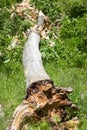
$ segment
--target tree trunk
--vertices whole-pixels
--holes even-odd
[[[40,51],[39,50],[40,36],[39,34],[42,29],[43,29],[44,21],[44,16],[42,12],[40,11],[37,25],[35,26],[33,30],[31,30],[27,41],[25,44],[23,52],[23,62],[25,74],[26,80],[26,87],[27,89],[29,85],[34,82],[37,81],[41,80],[50,79],[45,70],[43,66],[41,55]]]
[[[72,92],[72,89],[70,88],[60,88],[56,87],[50,79],[45,70],[42,63],[41,54],[39,50],[40,37],[40,33],[42,30],[44,26],[44,17],[45,17],[42,12],[41,13],[40,11],[37,25],[35,25],[33,29],[29,32],[29,36],[27,41],[25,44],[23,52],[23,61],[26,79],[26,86],[27,90],[25,99],[22,103],[22,104],[17,107],[13,115],[13,119],[11,124],[9,128],[6,130],[20,130],[23,128],[23,130],[27,130],[22,127],[28,123],[32,123],[30,122],[36,123],[44,121],[47,121],[51,126],[53,130],[61,130],[65,129],[70,130],[79,130],[77,129],[78,119],[76,119],[76,118],[69,121],[69,120],[72,116],[71,109],[75,109],[74,110],[77,108],[69,99],[67,95]],[[65,109],[68,107],[70,109]],[[71,124],[72,122],[72,126]]]
[[[23,61],[25,73],[26,79],[26,88],[28,88],[28,86],[32,83],[36,81],[41,80],[49,79],[49,77],[45,71],[43,65],[41,57],[41,52],[40,54],[39,47],[40,37],[37,33],[33,32],[32,31],[28,39],[28,40],[25,45],[23,53]]]

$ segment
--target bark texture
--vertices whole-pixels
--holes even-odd
[[[27,42],[25,44],[23,52],[23,63],[25,72],[26,82],[26,88],[32,83],[36,81],[41,80],[50,79],[45,70],[43,66],[41,55],[40,51],[39,50],[40,36],[40,32],[43,28],[44,24],[44,16],[42,12],[39,13],[38,21],[37,25],[35,25],[33,29],[29,32],[28,31],[29,35]]]

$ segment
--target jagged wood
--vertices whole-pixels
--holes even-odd
[[[69,120],[68,123],[66,121],[68,116],[69,116],[70,119],[72,115],[73,114],[69,112],[71,111],[65,108],[69,108],[68,107],[72,110],[74,110],[78,108],[73,104],[72,103],[69,99],[67,95],[72,92],[72,89],[70,88],[63,88],[55,87],[52,81],[50,80],[41,80],[43,81],[38,81],[33,83],[28,87],[27,92],[25,99],[21,105],[17,107],[15,111],[13,116],[13,120],[11,125],[10,130],[19,130],[24,126],[22,125],[28,123],[34,122],[32,123],[37,123],[43,121],[43,120],[47,122],[51,125],[54,130],[55,126],[57,130],[60,126],[61,130],[62,130],[62,127],[64,127],[64,129],[70,126],[71,128],[71,121],[69,126]],[[75,121],[72,120],[72,128],[76,127],[75,122],[76,124],[77,120]],[[27,122],[24,120],[28,119]],[[58,121],[57,119],[59,119],[59,123]],[[61,122],[63,123],[60,123]]]
[[[22,104],[17,107],[13,115],[13,118],[10,127],[9,126],[8,130],[21,130],[25,124],[26,125],[28,123],[38,123],[44,121],[48,122],[51,126],[53,130],[62,130],[64,129],[71,130],[69,129],[74,130],[77,128],[78,120],[73,120],[72,118],[72,115],[71,110],[74,109],[74,111],[77,107],[69,100],[68,95],[68,94],[72,92],[72,89],[70,88],[65,88],[55,87],[54,83],[50,79],[43,66],[42,60],[41,58],[41,54],[39,50],[40,34],[40,33],[43,29],[44,25],[44,17],[45,17],[42,12],[40,12],[37,24],[30,30],[28,39],[26,43],[25,44],[23,52],[23,62],[25,71],[26,81],[26,89],[27,87],[25,99],[22,103]],[[70,125],[71,121],[72,121],[72,126]],[[68,119],[72,119],[72,120],[70,120]]]

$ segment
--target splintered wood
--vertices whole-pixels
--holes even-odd
[[[35,6],[30,3],[30,0],[23,0],[22,2],[14,5],[13,4],[10,10],[11,11],[11,15],[10,18],[12,18],[16,16],[17,15],[23,19],[23,21],[26,20],[32,21],[31,22],[33,26],[36,22],[38,17],[38,15],[39,11],[37,10]],[[44,21],[42,21],[43,23],[42,22],[43,25],[42,24],[41,26],[41,19],[39,24],[39,19],[38,22],[38,26],[39,26],[38,30],[40,31],[41,29],[40,36],[44,39],[49,39],[48,33],[49,35],[49,31],[51,28],[51,23],[49,26],[48,22],[50,21],[48,17],[44,15]],[[25,32],[22,32],[25,38],[27,38],[27,36]],[[33,28],[33,31],[36,26],[32,27],[34,28],[31,27],[32,30]],[[44,26],[43,30],[42,28]],[[40,23],[40,27],[39,25]]]
[[[15,111],[13,116],[13,120],[11,126],[9,130],[19,130],[25,125],[32,122],[35,124],[40,122],[45,121],[49,123],[51,128],[54,130],[78,130],[77,128],[78,122],[79,122],[77,118],[73,118],[72,120],[72,115],[71,110],[74,112],[77,108],[69,99],[67,95],[72,92],[72,89],[70,88],[63,88],[55,87],[52,81],[50,80],[41,80],[43,81],[38,81],[31,84],[27,89],[27,91],[25,99],[21,105],[17,107]]]

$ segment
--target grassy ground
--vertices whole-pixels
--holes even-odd
[[[51,78],[57,86],[66,87],[67,87],[71,86],[74,90],[72,94],[70,96],[71,100],[78,105],[79,108],[78,115],[80,119],[81,124],[82,124],[79,130],[86,130],[87,128],[87,70],[74,68],[58,68],[58,65],[53,63],[46,63],[45,66],[46,70],[50,76]],[[23,69],[20,64],[19,67],[19,69],[7,72],[6,71],[5,69],[1,68],[0,79],[0,105],[1,103],[3,105],[3,109],[5,114],[4,117],[0,117],[0,130],[4,130],[6,127],[8,123],[12,116],[13,112],[17,105],[19,105],[22,101],[25,96],[25,86],[23,73]],[[48,129],[47,125],[44,123],[37,127],[35,127],[31,126],[29,130],[41,130]]]
[[[23,74],[21,70],[19,69],[18,73],[17,71],[15,72],[16,71],[12,72],[14,71],[11,72],[11,71],[8,73],[4,70],[3,69],[0,75],[0,93],[1,91],[0,96],[0,104],[2,104],[4,109],[4,112],[5,114],[3,118],[0,118],[0,130],[4,130],[5,129],[7,124],[8,124],[9,119],[12,117],[12,112],[13,114],[14,109],[23,99],[25,94],[24,83]]]

